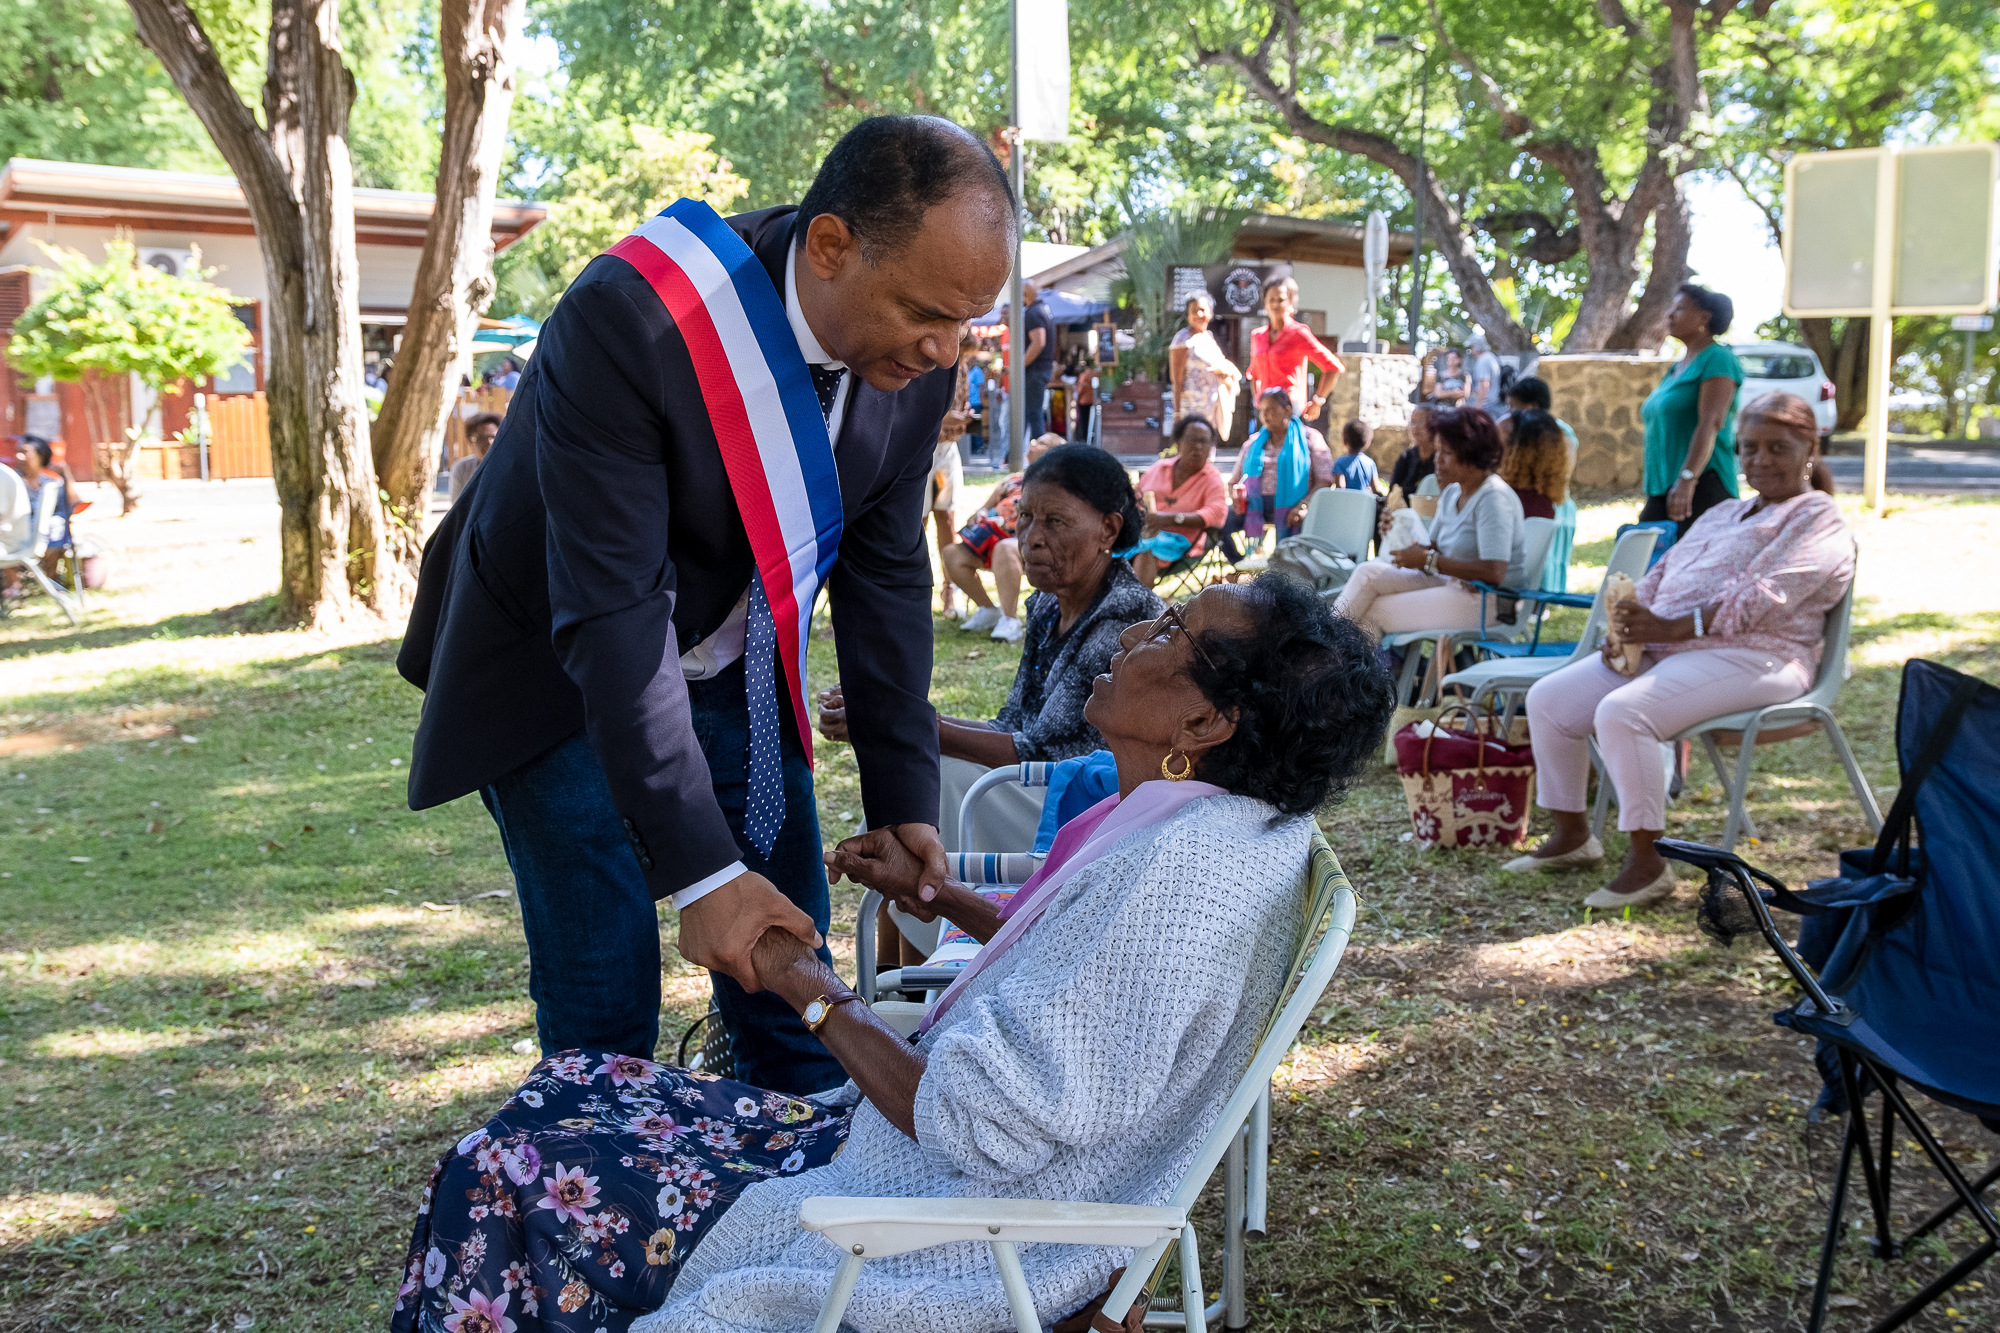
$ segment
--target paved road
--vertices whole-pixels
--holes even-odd
[[[2000,493],[2000,452],[1978,452],[1890,447],[1887,469],[1888,490],[1892,492],[1927,494],[1950,493]],[[1841,492],[1859,492],[1862,482],[1862,457],[1835,453],[1827,459]]]

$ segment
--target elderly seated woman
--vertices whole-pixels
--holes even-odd
[[[1040,814],[1040,794],[1017,789],[1001,791],[983,811],[982,827],[992,836],[993,845],[967,849],[960,842],[957,815],[966,790],[988,770],[1027,761],[1057,761],[1102,748],[1097,729],[1084,717],[1094,680],[1106,670],[1126,626],[1158,617],[1162,601],[1138,582],[1128,564],[1114,555],[1138,541],[1145,526],[1129,476],[1115,457],[1091,445],[1064,445],[1051,449],[1025,471],[1016,513],[1016,534],[1023,571],[1036,590],[1026,601],[1023,649],[1012,688],[998,716],[989,721],[938,716],[941,763],[940,838],[947,849],[1021,851],[1030,846]],[[830,740],[848,739],[844,698],[838,685],[821,697],[820,728]]]
[[[1388,559],[1365,562],[1352,573],[1335,606],[1375,636],[1413,630],[1478,629],[1483,617],[1509,620],[1514,611],[1506,605],[1482,608],[1482,599],[1469,580],[1513,588],[1525,587],[1524,515],[1521,501],[1498,473],[1505,452],[1493,419],[1478,407],[1440,410],[1431,417],[1436,478],[1444,488],[1429,526],[1432,544],[1400,547]]]
[[[944,911],[988,943],[932,1010],[914,1045],[897,1034],[793,936],[767,932],[753,954],[760,979],[804,1015],[852,1081],[808,1101],[607,1051],[568,1052],[542,1060],[490,1121],[449,1150],[431,1175],[391,1328],[506,1333],[510,1320],[530,1330],[710,1333],[809,1327],[830,1288],[840,1253],[797,1224],[800,1201],[811,1196],[1020,1198],[1162,1204],[1176,1186],[1190,1147],[1212,1128],[1285,985],[1316,814],[1362,770],[1391,713],[1390,686],[1365,637],[1300,583],[1281,576],[1205,590],[1181,609],[1124,630],[1108,671],[1093,682],[1087,711],[1116,759],[1117,791],[1067,825],[1044,866],[1000,915],[960,887],[928,888],[892,838],[850,838],[828,856],[829,866],[903,898],[912,911]],[[958,1242],[869,1264],[842,1323],[862,1333],[1011,1327],[1010,1309],[986,1247]],[[1031,1245],[1020,1252],[1037,1310],[1052,1323],[1103,1293],[1125,1250]]]
[[[1817,427],[1811,407],[1793,395],[1771,392],[1750,403],[1739,420],[1737,462],[1757,498],[1722,501],[1704,512],[1638,583],[1635,598],[1612,611],[1620,636],[1645,646],[1638,675],[1628,678],[1609,666],[1610,651],[1545,676],[1529,692],[1526,703],[1538,774],[1537,803],[1554,814],[1555,831],[1531,853],[1507,864],[1511,871],[1551,871],[1601,862],[1605,850],[1590,833],[1585,807],[1589,738],[1594,735],[1619,803],[1619,827],[1631,836],[1620,874],[1583,901],[1597,908],[1639,907],[1673,893],[1674,872],[1653,847],[1663,832],[1666,782],[1659,743],[1710,717],[1794,700],[1809,690],[1818,663],[1825,617],[1845,594],[1854,572],[1854,545],[1833,498],[1810,488]]]

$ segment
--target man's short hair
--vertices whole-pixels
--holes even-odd
[[[987,195],[1011,239],[1018,226],[1018,206],[1004,170],[988,146],[956,123],[936,116],[884,115],[865,119],[844,135],[825,158],[799,209],[794,243],[803,248],[809,226],[816,217],[829,213],[840,219],[857,238],[863,259],[871,265],[900,250],[916,234],[928,209],[966,192]]]
[[[488,412],[483,412],[474,415],[466,420],[466,429],[468,434],[486,425],[492,425],[497,430],[503,423],[503,419],[499,414]]]

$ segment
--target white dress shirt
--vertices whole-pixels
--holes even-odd
[[[749,590],[747,586],[727,617],[714,633],[682,655],[680,661],[685,680],[710,679],[741,658],[745,649]],[[826,353],[804,317],[798,298],[797,271],[799,252],[795,244],[789,250],[786,266],[785,303],[787,318],[800,350],[807,364],[845,370],[846,366]],[[672,895],[676,909],[682,909],[748,870],[739,860]],[[842,374],[828,418],[828,436],[837,444],[846,406],[851,396],[852,373]]]

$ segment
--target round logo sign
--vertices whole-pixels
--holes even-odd
[[[1224,303],[1234,314],[1245,315],[1254,313],[1259,305],[1261,284],[1258,273],[1248,268],[1238,268],[1231,271],[1224,280],[1222,287]]]

